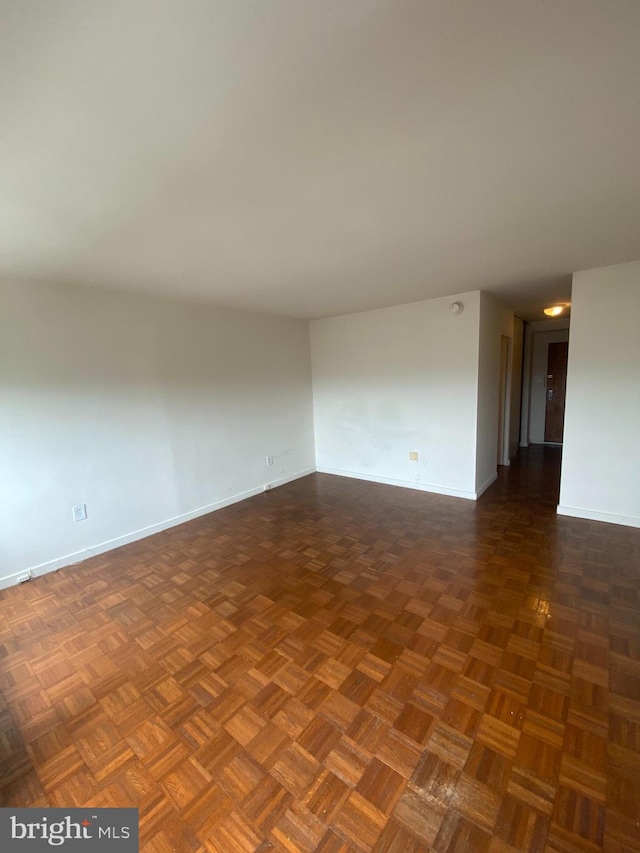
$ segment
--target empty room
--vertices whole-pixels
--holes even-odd
[[[640,846],[640,2],[621,0],[0,0],[0,850],[68,849],[153,853],[633,853]]]

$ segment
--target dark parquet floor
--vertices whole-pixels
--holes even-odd
[[[640,851],[640,530],[555,516],[560,452],[538,447],[522,455],[477,503],[324,475],[312,476],[152,537],[5,591],[0,596],[0,798],[3,806],[138,806],[142,849],[146,853],[249,853],[253,851],[394,852],[554,851],[564,853]]]

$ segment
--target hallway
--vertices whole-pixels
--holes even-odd
[[[140,810],[140,849],[145,852],[356,851],[362,853],[558,851],[640,851],[640,530],[556,516],[561,451],[534,446],[521,454],[477,503],[318,473],[168,531],[0,593],[0,806],[137,806]]]

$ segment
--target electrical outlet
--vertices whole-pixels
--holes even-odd
[[[19,576],[17,580],[19,584],[29,581],[31,578],[30,572],[26,573],[26,574]]]
[[[274,460],[273,455],[270,454],[266,456],[266,464],[267,466],[271,466],[274,464]]]
[[[409,454],[409,460],[412,461],[418,461],[419,459],[419,453],[416,451],[410,451]]]
[[[270,491],[271,489],[271,484],[269,483],[265,484],[264,483],[263,490],[265,492]]]
[[[76,505],[72,507],[73,517],[74,521],[78,522],[87,519],[87,513],[85,503],[80,505]]]

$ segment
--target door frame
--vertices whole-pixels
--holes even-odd
[[[568,340],[566,341],[552,341],[547,344],[547,368],[545,384],[545,393],[546,397],[545,402],[544,439],[544,444],[552,446],[562,446],[563,442],[564,428],[564,415],[566,400],[566,382],[568,363]],[[551,432],[549,421],[549,390],[550,380],[556,378],[549,373],[550,365],[550,353],[551,347],[566,347],[566,362],[563,356],[564,368],[564,390],[562,402],[562,418],[561,441],[556,441],[547,438],[548,433]],[[551,382],[552,387],[556,385],[556,382]]]
[[[569,318],[559,318],[555,320],[541,321],[527,324],[525,331],[525,340],[520,447],[527,447],[531,444],[544,445],[544,417],[546,405],[546,376],[548,352],[546,345],[541,358],[540,347],[551,342],[560,342],[569,339]]]
[[[498,421],[497,450],[497,465],[508,466],[510,462],[510,431],[512,368],[511,357],[513,342],[509,336],[501,335],[499,386]]]

